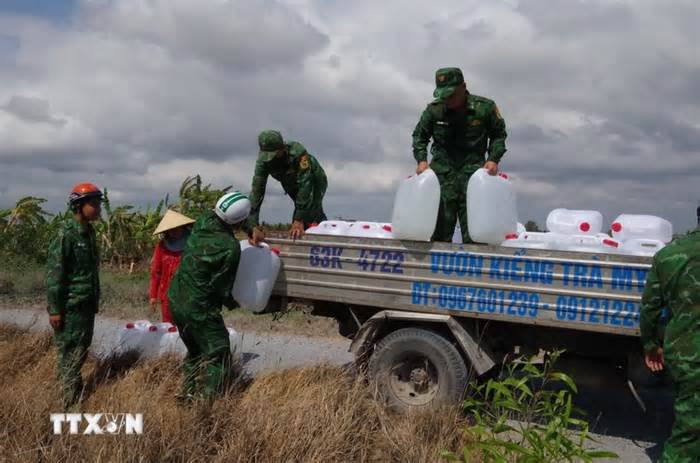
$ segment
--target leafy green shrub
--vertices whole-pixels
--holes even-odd
[[[464,409],[473,421],[473,425],[466,429],[468,443],[459,454],[444,452],[442,456],[452,461],[472,461],[478,453],[486,462],[507,462],[530,463],[576,461],[591,461],[597,458],[617,458],[615,453],[590,449],[590,443],[596,442],[589,433],[588,423],[581,418],[585,413],[572,405],[573,394],[577,394],[577,388],[573,380],[566,374],[554,370],[554,365],[562,352],[554,352],[549,357],[542,368],[538,368],[531,360],[518,359],[508,364],[502,376],[482,384],[472,384],[472,395],[464,401]]]

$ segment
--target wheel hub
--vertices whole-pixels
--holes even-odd
[[[390,374],[389,386],[396,397],[409,406],[422,406],[431,402],[435,397],[439,389],[439,384],[436,367],[425,357],[412,357],[403,360],[395,365]]]
[[[430,379],[427,371],[423,368],[416,368],[411,371],[409,378],[415,390],[422,392],[428,388],[430,383]]]

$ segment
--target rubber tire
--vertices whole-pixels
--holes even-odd
[[[435,332],[419,328],[402,328],[391,333],[382,339],[377,345],[369,361],[368,370],[370,377],[375,383],[379,394],[390,408],[397,412],[404,413],[414,410],[435,409],[447,405],[457,405],[463,398],[468,380],[468,371],[465,362],[457,348],[444,337]],[[438,390],[436,396],[431,401],[424,405],[410,405],[403,401],[394,394],[389,386],[389,377],[388,373],[392,367],[407,351],[414,352],[427,358],[434,365],[438,378]]]

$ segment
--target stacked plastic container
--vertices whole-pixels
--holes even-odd
[[[501,245],[511,247],[573,251],[599,253],[615,252],[619,246],[617,242],[601,232],[603,219],[601,214],[597,211],[589,210],[571,210],[560,208],[550,212],[546,221],[548,232],[527,232],[519,234],[516,238],[507,239]]]
[[[552,210],[549,214],[546,221],[546,227],[550,232],[565,235],[595,235],[601,232],[603,220],[602,216],[599,211],[587,210],[572,210],[560,208]]]
[[[347,232],[347,236],[354,237],[360,237],[384,239],[393,239],[392,227],[391,224],[384,223],[357,221],[359,222],[351,222],[348,227]]]
[[[337,221],[326,221],[322,222],[316,226],[309,228],[305,233],[312,235],[322,235],[341,236],[386,239],[393,239],[393,228],[390,223],[380,222],[371,222],[363,221],[349,222]]]
[[[554,249],[553,243],[554,235],[550,233],[536,232],[526,232],[528,231],[518,234],[509,236],[500,244],[505,247],[521,248],[538,249]]]
[[[603,231],[603,218],[600,212],[593,210],[574,210],[558,208],[551,211],[546,220],[547,232],[528,232],[522,224],[517,221],[516,192],[512,181],[507,174],[489,175],[485,169],[479,169],[471,176],[467,186],[467,212],[470,238],[476,243],[499,244],[506,247],[572,251],[592,253],[622,253],[631,255],[652,256],[672,239],[672,224],[664,219],[648,215],[621,214],[610,226],[612,237]],[[391,224],[372,222],[325,221],[306,231],[311,235],[317,234],[370,238],[430,241],[434,231],[439,207],[440,189],[438,178],[432,170],[428,169],[421,174],[412,176],[401,182],[396,194]],[[451,238],[453,243],[462,244],[461,230],[458,223]]]
[[[672,224],[666,220],[655,216],[643,215],[622,214],[611,224],[612,237],[602,231],[602,216],[598,211],[582,210],[554,209],[548,216],[546,221],[548,232],[524,232],[505,240],[501,245],[508,247],[543,249],[570,251],[612,253],[645,256],[651,256],[672,240]]]
[[[116,350],[118,353],[135,352],[144,358],[152,358],[171,354],[182,357],[186,354],[187,350],[180,337],[176,326],[170,323],[152,323],[146,320],[141,320],[128,323],[120,330],[119,343]],[[233,328],[227,327],[232,351],[240,349],[241,338]]]
[[[659,217],[648,215],[620,214],[613,222],[610,227],[613,238],[621,242],[621,251],[626,254],[631,255],[635,255],[652,256],[672,240],[673,236],[672,224],[668,221]]]
[[[603,219],[600,212],[592,210],[572,210],[562,208],[551,211],[547,218],[546,223],[547,229],[554,234],[550,242],[553,248],[558,250],[588,252],[613,252],[616,248],[612,240],[604,241],[608,236],[603,237],[602,232]]]
[[[137,321],[128,323],[121,329],[117,347],[117,351],[121,353],[132,351],[139,351],[143,339],[146,331],[151,324],[151,322],[147,320],[139,320]]]
[[[324,221],[315,226],[310,228],[305,232],[308,234],[313,234],[339,236],[344,236],[348,234],[349,223],[344,221],[332,220],[334,221]]]
[[[457,244],[463,244],[463,240],[461,226],[459,222],[458,222],[455,228],[452,239],[452,243]],[[516,239],[526,232],[525,226],[522,223],[518,222],[516,224],[516,231],[514,234],[510,234],[506,235],[506,239]]]

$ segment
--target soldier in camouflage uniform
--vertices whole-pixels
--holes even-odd
[[[504,121],[492,100],[468,93],[461,70],[457,68],[441,68],[435,74],[436,87],[434,94],[435,100],[426,107],[413,133],[413,155],[418,164],[416,171],[418,175],[428,168],[427,155],[428,145],[432,139],[430,168],[437,174],[441,188],[441,196],[439,212],[433,240],[451,242],[457,219],[460,224],[464,243],[471,242],[468,232],[466,204],[466,193],[467,181],[476,170],[483,166],[492,176],[497,174],[499,162],[506,151],[505,140],[507,135]]]
[[[642,301],[640,319],[641,338],[645,354],[645,362],[652,371],[661,371],[666,366],[677,391],[674,404],[675,420],[670,438],[666,441],[661,462],[700,462],[700,227],[686,236],[677,239],[654,255],[653,264],[648,276]],[[661,313],[666,307],[670,312],[662,346],[657,335]]]
[[[63,392],[63,404],[67,408],[76,403],[80,397],[82,386],[81,368],[86,359],[93,335],[95,315],[97,312],[100,293],[99,274],[99,253],[94,229],[90,222],[100,219],[102,194],[94,184],[84,183],[75,186],[70,194],[69,205],[75,215],[61,224],[56,235],[50,243],[47,261],[47,292],[49,320],[54,332],[54,338],[58,353],[57,373]]]
[[[196,380],[199,375],[205,377],[201,396],[210,399],[221,390],[228,375],[231,357],[229,338],[221,313],[222,304],[235,309],[231,293],[238,267],[241,251],[240,243],[234,235],[248,217],[251,207],[249,199],[239,192],[232,192],[220,197],[213,211],[205,212],[196,222],[183,252],[181,262],[171,282],[168,292],[169,304],[173,321],[188,352],[183,365],[184,379],[182,399],[189,400],[197,396]]]
[[[293,140],[285,143],[279,131],[265,130],[259,134],[258,141],[260,150],[255,169],[250,198],[252,206],[251,214],[247,226],[252,229],[258,226],[260,209],[264,198],[268,175],[280,182],[285,192],[294,202],[295,207],[290,235],[294,238],[300,237],[311,224],[327,220],[321,204],[327,188],[327,180],[324,170],[314,156],[308,153],[303,145]]]

